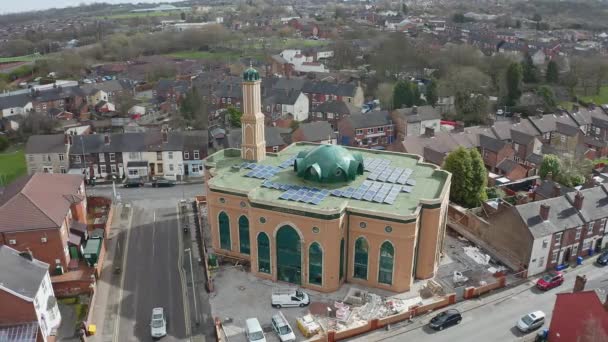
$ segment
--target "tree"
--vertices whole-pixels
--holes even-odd
[[[453,70],[444,77],[439,84],[439,93],[442,96],[454,96],[455,100],[455,106],[458,117],[468,123],[481,123],[485,122],[488,112],[489,102],[487,92],[491,85],[491,80],[487,75],[478,69],[473,67],[461,67]]]
[[[414,104],[414,95],[412,87],[410,82],[406,81],[400,81],[395,84],[393,95],[393,108],[398,109],[404,107],[412,107]]]
[[[520,63],[511,63],[507,71],[506,77],[507,89],[507,98],[505,102],[507,106],[514,106],[520,98],[522,93],[521,89],[522,73],[522,69]]]
[[[394,87],[392,84],[388,83],[382,83],[380,84],[379,84],[376,90],[376,98],[378,98],[383,109],[384,108],[389,109],[393,109],[393,95]]]
[[[333,61],[337,68],[344,68],[349,67],[355,64],[356,52],[355,52],[352,44],[342,39],[339,39],[334,43],[333,48],[334,54]]]
[[[408,7],[404,2],[401,7],[401,10],[403,15],[407,15],[408,13]]]
[[[450,199],[458,204],[469,208],[479,206],[483,201],[487,200],[486,188],[487,184],[487,172],[485,168],[481,157],[476,149],[468,150],[462,147],[460,147],[449,153],[444,162],[443,169],[452,173],[450,193]]]
[[[548,86],[544,85],[540,87],[539,87],[537,91],[537,93],[542,100],[544,105],[544,108],[545,112],[552,112],[556,109],[557,103],[553,89]]]
[[[437,104],[438,98],[437,82],[435,79],[431,79],[426,88],[425,93],[425,97],[428,104],[434,107]]]
[[[0,135],[0,152],[4,151],[5,150],[9,147],[10,144],[8,139],[6,136],[2,135]]]
[[[549,83],[557,83],[559,79],[559,72],[557,63],[553,60],[552,60],[547,64],[546,75],[546,81]]]
[[[129,109],[131,109],[137,102],[134,98],[134,97],[126,93],[117,96],[114,101],[116,106],[116,110],[119,114],[126,115],[128,114]]]
[[[524,58],[522,62],[523,81],[526,83],[535,83],[539,80],[537,67],[533,64],[533,62],[532,58],[530,54],[526,52]]]
[[[229,116],[229,121],[232,126],[237,127],[241,127],[241,118],[243,114],[242,112],[233,107],[228,107],[227,112]]]
[[[539,174],[541,178],[545,179],[550,172],[553,179],[557,179],[560,173],[561,169],[561,162],[558,156],[550,154],[545,154],[539,170]]]

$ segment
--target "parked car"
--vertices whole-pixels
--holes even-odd
[[[291,327],[286,319],[280,310],[278,314],[273,315],[271,321],[273,329],[278,336],[281,342],[295,342],[296,340],[295,335]]]
[[[266,342],[265,336],[262,328],[257,318],[250,318],[246,320],[246,329],[245,333],[248,342]]]
[[[127,178],[123,184],[123,187],[127,188],[134,187],[143,187],[145,183],[143,179],[139,178]]]
[[[438,314],[432,318],[429,324],[429,327],[435,330],[442,330],[447,327],[461,323],[462,317],[459,311],[455,309],[449,309],[445,311]]]
[[[302,307],[307,306],[310,302],[309,296],[304,292],[298,289],[274,289],[271,296],[271,305],[276,308],[287,307],[295,307],[297,306]]]
[[[541,311],[534,311],[534,312],[527,314],[517,321],[516,325],[519,330],[524,333],[530,332],[543,326],[545,322],[545,314]]]
[[[151,336],[154,338],[160,338],[166,336],[167,332],[167,325],[166,318],[164,314],[164,309],[161,307],[157,307],[152,310],[152,316],[150,325],[151,327]]]
[[[545,275],[537,281],[536,285],[538,289],[546,291],[558,286],[562,284],[564,281],[563,273],[558,271],[553,271]]]
[[[606,266],[608,263],[608,251],[605,251],[598,256],[596,260],[596,263],[601,266]]]
[[[154,187],[170,187],[175,186],[176,182],[172,180],[164,178],[158,178],[153,180],[152,185]]]

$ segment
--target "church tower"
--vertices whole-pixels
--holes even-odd
[[[251,67],[243,72],[243,114],[241,119],[242,131],[242,136],[241,157],[245,160],[257,162],[265,159],[266,153],[266,148],[264,128],[265,117],[261,110],[261,83],[259,73]]]

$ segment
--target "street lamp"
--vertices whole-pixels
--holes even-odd
[[[195,313],[195,322],[197,326],[199,324],[198,315],[197,305],[196,296],[196,290],[194,280],[193,272],[192,253],[191,248],[188,248],[183,251],[188,252],[189,256],[190,264],[191,278],[192,282],[193,294],[194,305]]]

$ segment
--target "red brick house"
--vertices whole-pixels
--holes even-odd
[[[50,272],[55,275],[66,271],[71,258],[78,255],[78,250],[69,249],[69,242],[71,237],[70,228],[77,222],[86,224],[87,203],[83,177],[78,175],[38,173],[22,177],[5,188],[0,198],[0,245],[7,245],[14,249],[23,252],[29,251],[35,258],[50,265]]]
[[[511,145],[507,142],[503,141],[484,135],[479,135],[479,149],[485,165],[491,172],[499,172],[497,167],[504,159],[513,159],[514,155],[514,151]]]
[[[373,111],[369,113],[353,115],[342,118],[338,123],[338,127],[339,137],[338,142],[340,145],[383,149],[392,144],[395,139],[395,128],[388,111]]]
[[[548,341],[605,341],[608,336],[608,301],[604,298],[600,299],[597,291],[582,291],[584,292],[566,293],[557,293],[550,324]],[[595,338],[590,336],[586,339],[581,339],[586,335],[590,334],[589,330],[593,330]]]

